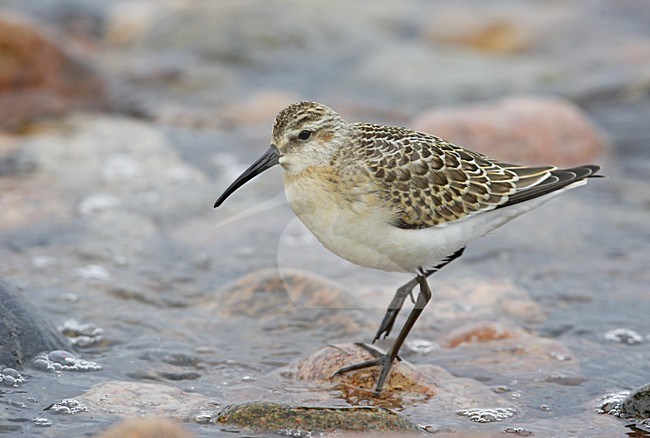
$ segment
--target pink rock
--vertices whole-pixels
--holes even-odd
[[[104,81],[84,63],[68,51],[63,49],[64,43],[53,36],[45,34],[38,24],[20,18],[1,15],[0,23],[0,129],[15,130],[36,119],[60,114],[74,110],[106,108],[107,100]]]
[[[420,131],[430,133],[456,144],[506,162],[533,164],[577,165],[595,161],[606,147],[606,142],[587,116],[574,104],[561,98],[549,97],[518,96],[506,98],[495,102],[448,108],[437,108],[420,113],[412,124],[413,128]]]

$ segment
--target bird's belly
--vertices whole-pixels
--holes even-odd
[[[303,223],[328,250],[352,263],[369,268],[397,272],[414,272],[420,267],[427,268],[436,264],[462,247],[464,242],[453,236],[447,238],[445,229],[411,230],[400,229],[390,224],[390,218],[386,211],[376,206],[355,205],[348,202],[341,202],[337,196],[323,192],[317,197],[312,190],[308,194],[295,187],[285,187],[287,198],[293,210]]]

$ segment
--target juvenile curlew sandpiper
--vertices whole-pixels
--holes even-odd
[[[362,123],[348,123],[328,106],[312,102],[297,102],[282,110],[275,119],[270,149],[230,185],[215,203],[216,207],[241,186],[265,170],[279,164],[284,170],[285,194],[294,212],[327,249],[354,264],[380,270],[414,273],[416,277],[398,289],[372,341],[388,336],[407,297],[419,286],[419,294],[405,323],[387,354],[375,353],[376,359],[343,367],[336,374],[373,366],[382,367],[374,392],[379,394],[402,345],[414,324],[431,297],[427,277],[462,255],[467,244],[566,190],[582,185],[599,170],[599,166],[587,165],[564,169],[553,166],[528,166],[504,163],[455,145],[434,136],[399,127]]]

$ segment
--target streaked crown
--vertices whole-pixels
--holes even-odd
[[[284,169],[290,173],[298,173],[310,166],[325,165],[340,146],[344,145],[349,126],[340,115],[325,105],[313,102],[298,102],[288,106],[277,115],[273,126],[272,137],[272,142],[278,149],[281,155],[280,162]]]

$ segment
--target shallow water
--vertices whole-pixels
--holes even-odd
[[[427,401],[391,406],[431,430],[531,434],[535,436],[620,436],[631,431],[625,421],[595,412],[600,397],[646,384],[650,375],[649,275],[650,245],[650,196],[647,189],[650,166],[650,100],[643,68],[650,60],[643,48],[649,36],[640,22],[649,13],[643,2],[602,1],[545,9],[532,1],[517,7],[506,1],[488,13],[521,29],[529,24],[544,36],[548,26],[560,26],[561,38],[535,43],[523,35],[524,52],[498,55],[430,42],[441,20],[422,2],[378,6],[370,15],[357,5],[345,10],[297,10],[293,20],[253,3],[211,5],[188,1],[181,9],[145,1],[155,18],[142,18],[131,46],[97,48],[92,58],[116,81],[115,94],[126,92],[143,108],[143,119],[127,114],[79,114],[43,123],[15,139],[17,155],[36,164],[36,171],[0,176],[5,215],[0,228],[1,276],[22,286],[25,294],[55,325],[72,325],[88,338],[77,344],[79,357],[102,366],[94,371],[45,370],[36,365],[18,370],[27,381],[15,387],[0,387],[0,431],[12,435],[93,436],[118,420],[120,412],[93,407],[73,414],[49,405],[77,406],[86,391],[108,381],[157,383],[201,396],[202,410],[185,400],[177,403],[185,428],[201,436],[233,436],[232,432],[204,422],[228,404],[253,398],[341,406],[349,404],[336,390],[317,392],[280,374],[279,369],[327,344],[371,340],[394,290],[409,278],[354,267],[326,252],[293,217],[281,194],[281,171],[273,169],[239,191],[218,211],[211,204],[235,176],[266,149],[272,116],[254,108],[255,93],[271,91],[339,104],[344,112],[378,122],[407,124],[420,108],[445,102],[457,102],[517,92],[550,92],[575,99],[611,141],[613,147],[599,161],[607,177],[560,197],[468,247],[464,257],[431,278],[434,300],[409,338],[420,346],[402,352],[408,362],[441,366],[454,376],[480,383],[515,410],[497,406],[465,406],[483,411],[458,414]],[[337,281],[349,294],[349,301],[333,301],[321,309],[301,309],[296,290],[270,301],[263,317],[250,317],[222,292],[223,287],[254,270],[266,268],[300,268]],[[532,341],[552,346],[544,362],[512,361],[489,349],[444,349],[436,345],[444,335],[469,322],[498,321],[530,332]],[[382,67],[415,60],[425,72],[450,62],[430,80],[382,72]],[[478,20],[463,10],[477,3],[469,0],[461,6],[446,1],[443,9],[470,28]],[[251,99],[242,119],[232,120],[218,112],[235,113],[234,102]],[[103,6],[85,6],[108,24],[117,18]],[[155,396],[129,413],[143,415],[156,410]],[[469,417],[488,418],[499,407],[502,421],[476,422]],[[178,80],[155,80],[168,69],[181,72]],[[257,26],[262,15],[271,17],[271,31]],[[52,15],[51,5],[73,3],[52,1],[36,13]],[[316,16],[324,17],[315,27],[299,24]],[[578,55],[565,42],[582,41]],[[53,23],[64,28],[66,17],[59,14]],[[240,31],[228,19],[248,23]],[[463,298],[476,291],[484,298]],[[490,303],[492,294],[506,302]],[[468,73],[481,65],[487,72]],[[507,306],[515,301],[526,308]]]

